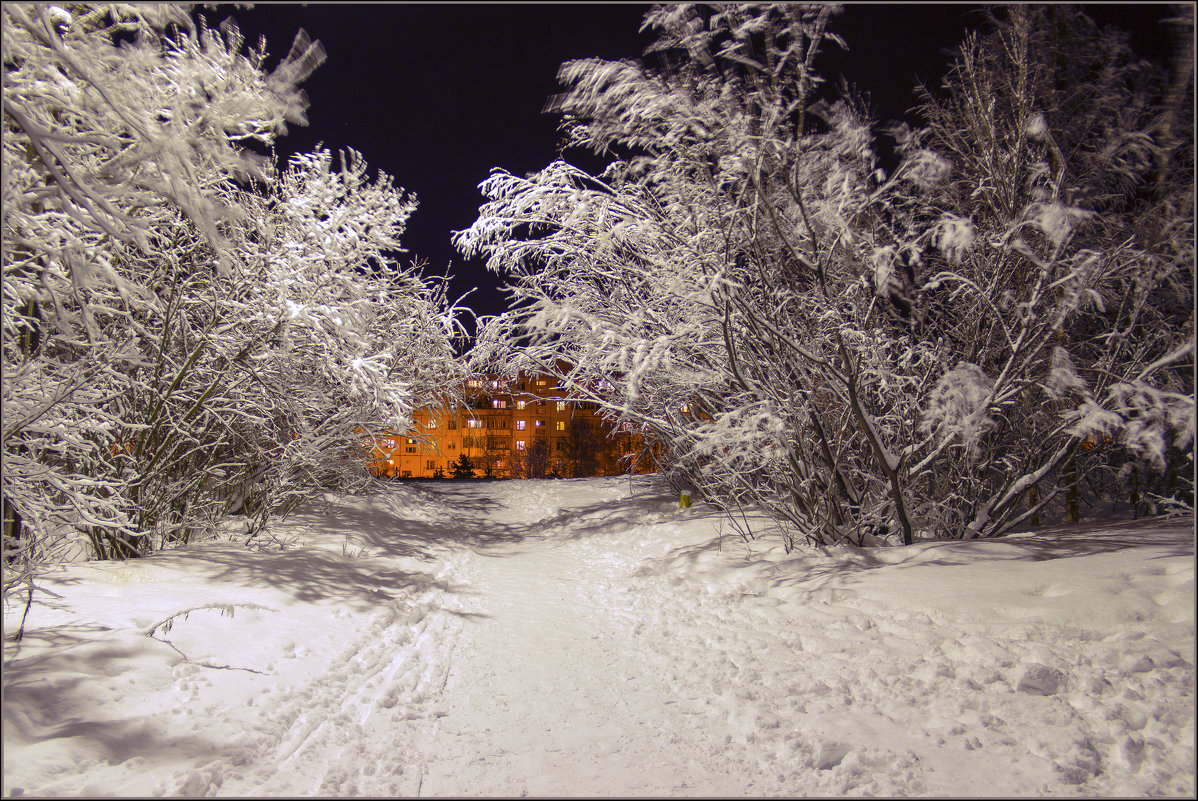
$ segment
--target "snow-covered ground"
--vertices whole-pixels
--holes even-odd
[[[1092,523],[992,541],[919,544],[906,548],[804,550],[787,554],[769,537],[745,544],[701,504],[684,510],[653,479],[394,484],[372,497],[343,500],[296,514],[273,529],[288,548],[251,552],[230,542],[210,542],[128,563],[73,563],[47,575],[29,613],[21,650],[4,649],[3,795],[15,795],[638,795],[1195,795],[1195,565],[1193,520]],[[23,609],[7,607],[3,623],[11,634]]]

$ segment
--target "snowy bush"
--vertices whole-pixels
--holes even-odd
[[[976,466],[949,460],[935,468],[932,480],[977,485],[955,501],[971,535],[993,535],[1035,515],[1059,492],[1066,493],[1068,515],[1077,518],[1080,487],[1121,464],[1128,454],[1169,482],[1187,455],[1163,438],[1135,436],[1136,426],[1111,391],[1117,386],[1142,379],[1167,392],[1176,417],[1192,409],[1193,277],[1193,244],[1192,183],[1183,165],[1192,160],[1192,141],[1174,143],[1172,158],[1165,158],[1162,141],[1151,132],[1170,101],[1159,93],[1160,77],[1130,52],[1122,35],[1102,30],[1073,8],[1016,6],[996,10],[987,36],[969,35],[941,92],[923,91],[929,145],[953,153],[955,172],[941,191],[930,196],[924,214],[953,215],[973,222],[973,246],[969,254],[927,253],[929,305],[929,336],[944,337],[994,379],[993,413],[998,423],[981,460],[993,473],[979,480]],[[1027,75],[1023,82],[1007,83],[1004,76]],[[1191,72],[1192,64],[1178,62],[1174,69]],[[1053,65],[1067,64],[1066,74],[1054,73]]]
[[[989,415],[989,405],[993,395],[994,383],[978,365],[963,361],[939,379],[925,404],[923,428],[924,432],[932,432],[939,441],[958,437],[969,448],[987,431],[995,426],[995,422]]]
[[[844,537],[889,508],[909,540],[911,531],[892,480],[898,468],[890,431],[875,422],[874,400],[903,401],[902,380],[886,382],[889,358],[926,358],[889,347],[859,322],[875,312],[876,296],[861,284],[859,268],[830,249],[867,253],[883,244],[869,236],[858,239],[850,220],[864,212],[876,167],[865,116],[853,102],[838,102],[818,109],[826,131],[805,137],[803,115],[821,81],[808,67],[826,40],[831,7],[729,6],[707,11],[691,6],[667,6],[651,11],[646,20],[661,36],[649,55],[662,54],[655,65],[588,61],[566,64],[560,75],[573,89],[559,100],[572,143],[602,151],[614,143],[637,153],[594,177],[562,161],[524,180],[499,171],[481,187],[488,200],[474,226],[457,238],[464,251],[487,254],[490,267],[512,275],[517,309],[490,322],[475,356],[516,369],[529,365],[558,373],[570,389],[599,404],[615,422],[631,424],[658,440],[667,472],[721,505],[763,504],[780,520],[818,540]],[[896,276],[878,288],[901,306],[906,285]],[[888,408],[897,426],[909,426],[915,409]],[[698,61],[675,63],[666,54],[684,49]],[[912,182],[931,180],[922,168],[911,167]],[[772,31],[764,45],[751,31]],[[881,487],[866,477],[881,474]]]
[[[100,557],[125,557],[211,532],[227,513],[247,513],[254,529],[316,489],[364,480],[364,442],[379,428],[404,428],[410,409],[431,402],[453,370],[450,340],[457,330],[442,288],[390,259],[415,203],[381,174],[371,182],[361,157],[349,150],[336,165],[327,150],[295,158],[283,173],[258,153],[305,116],[306,101],[298,86],[325,58],[321,46],[300,32],[289,55],[271,72],[264,70],[265,42],[248,51],[231,21],[216,31],[190,19],[186,7],[138,5],[56,7],[8,3],[4,8],[3,272],[4,288],[4,476],[6,590],[62,534],[82,532]]]
[[[1166,152],[1151,132],[1162,103],[1152,71],[1133,57],[1120,35],[1101,31],[1073,8],[1015,6],[995,11],[986,36],[970,35],[941,91],[924,91],[923,128],[891,125],[898,164],[888,173],[879,162],[867,106],[853,95],[836,98],[813,68],[823,47],[841,43],[826,27],[839,10],[831,6],[674,4],[649,11],[644,24],[658,36],[641,61],[577,60],[559,71],[568,90],[551,104],[563,116],[567,145],[624,155],[593,176],[561,160],[523,179],[498,169],[481,187],[487,202],[457,245],[509,277],[514,310],[489,321],[474,355],[478,364],[556,373],[573,392],[657,439],[664,470],[723,508],[760,505],[788,529],[813,542],[864,541],[869,532],[889,532],[910,543],[917,528],[941,536],[997,536],[1046,509],[1062,491],[1073,511],[1081,487],[1124,446],[1150,470],[1178,471],[1184,432],[1165,437],[1163,421],[1192,416],[1193,303],[1191,140],[1177,130]],[[1119,442],[1088,439],[1074,412],[1109,396],[1102,421]],[[1112,389],[1138,380],[1157,388],[1162,407],[1133,419],[1120,410],[1146,406]]]

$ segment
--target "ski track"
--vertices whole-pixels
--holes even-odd
[[[244,692],[207,705],[203,714],[240,733],[147,788],[118,784],[134,794],[263,796],[844,795],[988,795],[988,789],[954,781],[962,766],[1008,795],[1036,795],[1072,786],[1080,794],[1142,794],[1193,790],[1168,783],[1187,772],[1161,744],[1185,714],[1193,726],[1192,661],[1130,620],[1115,631],[1054,631],[1011,610],[984,621],[968,620],[935,604],[881,609],[838,571],[793,577],[777,564],[744,562],[735,570],[718,570],[721,554],[709,545],[666,551],[654,528],[675,519],[673,502],[620,504],[629,489],[614,483],[571,510],[555,508],[552,485],[529,482],[527,492],[506,494],[507,507],[488,499],[486,485],[404,490],[409,496],[372,501],[402,521],[437,521],[445,540],[428,544],[420,557],[434,568],[431,582],[395,588],[369,612],[330,606],[329,635],[342,640],[339,655],[298,686],[280,686],[264,675],[243,675]],[[1193,563],[1128,578],[1127,588],[1171,609],[1193,591]],[[211,681],[195,664],[174,663],[167,704],[202,704]],[[1013,692],[1037,665],[1063,683],[1059,693]],[[1065,727],[1080,733],[1069,747],[1039,736],[1040,727]],[[1070,586],[1048,582],[1028,594],[1068,600]],[[805,592],[779,595],[770,590],[781,582],[800,583]],[[1192,635],[1192,614],[1176,621]],[[193,712],[188,725],[203,727],[203,716]]]
[[[219,795],[372,796],[415,795],[420,777],[411,773],[416,754],[402,736],[410,721],[440,714],[439,706],[462,622],[437,610],[444,600],[444,590],[430,589],[418,595],[402,594],[373,615],[366,629],[347,643],[329,671],[298,688],[275,696],[268,688],[255,706],[269,710],[261,717],[246,716],[253,751],[261,756],[259,765],[242,779],[226,776]],[[453,572],[456,562],[450,557],[435,578],[442,579]]]

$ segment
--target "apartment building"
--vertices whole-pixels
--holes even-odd
[[[388,433],[374,445],[371,468],[376,475],[405,478],[451,477],[454,464],[465,454],[473,464],[476,477],[519,478],[600,476],[653,470],[652,460],[645,451],[647,439],[629,426],[617,431],[600,417],[595,403],[571,399],[554,377],[521,375],[514,381],[492,376],[467,382],[464,393],[469,405],[442,410],[420,409],[414,415],[414,429],[403,436]]]

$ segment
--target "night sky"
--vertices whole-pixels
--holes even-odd
[[[294,126],[278,146],[280,156],[311,150],[319,141],[334,151],[349,146],[361,152],[373,171],[380,169],[417,196],[421,205],[408,223],[403,259],[425,261],[428,274],[451,272],[454,298],[477,286],[467,302],[478,314],[495,314],[505,306],[498,278],[453,250],[450,234],[473,223],[481,197],[476,187],[497,166],[519,175],[542,168],[559,155],[557,117],[540,113],[548,96],[561,91],[555,76],[561,62],[584,57],[637,58],[651,38],[638,32],[647,4],[324,4],[260,3],[251,9],[223,6],[203,12],[211,26],[233,16],[250,44],[265,34],[273,66],[286,54],[298,28],[322,42],[329,58],[303,85],[310,101],[308,128]],[[847,55],[830,48],[819,69],[826,77],[842,71],[849,82],[868,92],[880,119],[899,119],[914,102],[915,77],[937,86],[965,29],[981,24],[979,5],[850,4],[831,26],[850,46]],[[1115,4],[1085,7],[1098,21],[1133,31],[1133,46],[1146,56],[1159,57],[1169,50],[1159,20],[1169,15],[1166,6]],[[572,151],[566,158],[584,168],[597,169],[600,163]]]

